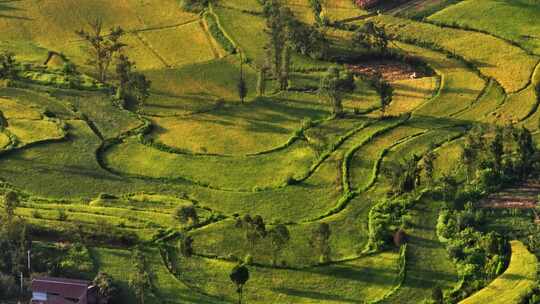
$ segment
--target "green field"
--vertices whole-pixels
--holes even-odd
[[[511,241],[511,263],[498,267],[498,277],[488,276],[471,288],[461,264],[450,256],[453,249],[437,234],[439,213],[455,203],[443,200],[441,178],[452,175],[460,185],[466,183],[464,157],[467,133],[474,128],[510,125],[527,127],[536,141],[540,137],[538,24],[539,4],[524,0],[410,1],[393,8],[361,9],[349,0],[322,0],[320,25],[311,6],[316,1],[300,0],[281,1],[306,28],[301,37],[312,44],[319,33],[329,45],[326,56],[308,56],[287,37],[292,54],[280,54],[282,74],[270,73],[274,58],[269,52],[269,23],[260,0],[215,1],[198,12],[188,12],[176,0],[72,1],[0,1],[0,51],[12,51],[22,71],[12,76],[0,62],[0,95],[0,196],[13,190],[21,200],[13,214],[30,225],[36,253],[47,255],[50,250],[81,242],[88,250],[83,264],[93,269],[72,277],[93,278],[100,270],[109,273],[120,288],[118,303],[139,303],[130,283],[136,267],[132,254],[137,247],[146,261],[149,283],[144,291],[146,303],[237,303],[236,287],[228,277],[234,266],[244,262],[251,275],[244,289],[244,303],[430,303],[435,286],[446,296],[459,294],[460,303],[517,303],[537,286],[536,257],[520,241]],[[89,60],[88,46],[75,33],[97,17],[105,27],[120,26],[126,30],[123,53],[136,63],[134,68],[152,82],[143,101],[122,100],[116,58],[112,59],[107,83],[101,83]],[[384,30],[389,40],[385,53],[354,44],[355,30],[370,21]],[[340,69],[338,88],[344,113],[335,114],[322,87],[329,67]],[[412,190],[396,191],[396,168],[413,158],[420,171]],[[498,218],[483,225],[482,233],[495,231],[512,240],[515,221]],[[270,231],[283,223],[289,236],[278,252]],[[263,218],[265,229],[254,236],[245,222],[246,216]],[[330,230],[322,250],[313,235],[322,226]],[[434,152],[433,181],[427,181],[426,165],[428,152]],[[197,214],[197,220],[181,221],[177,213],[189,207]],[[517,152],[500,161],[518,171]],[[64,54],[66,62],[58,56],[47,66],[42,65],[50,51]],[[376,77],[361,68],[381,61],[389,66],[374,68]],[[406,246],[393,239],[399,228],[406,232]],[[182,242],[191,236],[193,253],[186,255]],[[474,202],[493,189],[459,199]],[[243,102],[239,96],[241,77],[247,91]],[[498,147],[485,145],[482,155],[490,155]],[[287,90],[279,88],[280,77],[286,77]],[[375,216],[386,202],[391,210]],[[533,226],[533,216],[520,218]],[[512,151],[513,145],[503,145],[502,151]],[[472,262],[480,254],[467,252]],[[3,202],[0,215],[9,214]],[[519,138],[505,130],[505,138]],[[70,61],[80,74],[70,71]],[[266,89],[260,93],[263,76]],[[384,106],[385,94],[392,100]],[[376,248],[374,240],[385,244]]]

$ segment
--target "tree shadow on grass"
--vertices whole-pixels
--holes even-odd
[[[10,14],[8,13],[13,13],[18,12],[23,10],[19,8],[12,5],[18,2],[20,2],[23,0],[3,0],[5,1],[0,1],[0,18],[22,20],[31,21],[32,19],[28,17]]]
[[[290,288],[271,288],[275,292],[285,294],[289,296],[300,297],[305,298],[309,298],[321,301],[331,301],[347,303],[365,303],[361,299],[357,299],[347,298],[342,296],[324,293],[319,292],[312,290],[302,290]]]

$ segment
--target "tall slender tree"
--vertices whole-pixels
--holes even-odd
[[[91,47],[88,50],[89,56],[87,63],[95,68],[98,79],[102,82],[106,82],[109,68],[116,54],[120,52],[126,45],[120,41],[125,33],[123,29],[120,27],[111,28],[109,32],[105,33],[103,29],[103,23],[101,19],[97,18],[89,23],[89,30],[81,29],[75,33]]]

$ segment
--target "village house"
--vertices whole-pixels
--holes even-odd
[[[31,304],[98,304],[97,288],[88,281],[60,278],[45,277],[32,279],[32,297]]]

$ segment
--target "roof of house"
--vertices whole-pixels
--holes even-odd
[[[32,279],[32,291],[35,292],[51,293],[60,295],[60,296],[68,298],[73,298],[78,299],[86,295],[88,290],[93,284],[89,281],[49,277],[43,277],[39,278]]]

